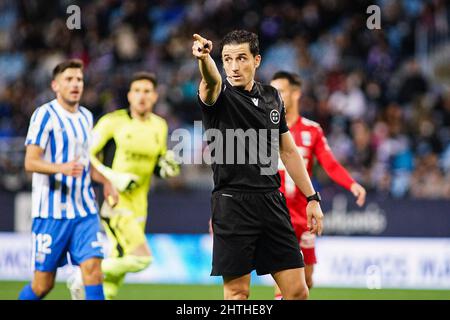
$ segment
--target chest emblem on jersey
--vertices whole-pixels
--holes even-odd
[[[302,145],[303,144],[305,146],[311,146],[311,133],[306,131],[305,131],[301,132]]]
[[[279,111],[274,109],[275,110],[271,110],[270,115],[270,120],[273,122],[271,123],[278,124],[280,121],[280,115]]]
[[[251,98],[251,99],[255,106],[258,106],[259,99],[257,98]]]

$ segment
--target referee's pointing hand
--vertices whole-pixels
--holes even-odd
[[[205,59],[210,53],[212,49],[212,41],[206,39],[197,34],[194,34],[193,37],[194,41],[193,45],[192,50],[193,55],[198,59]]]

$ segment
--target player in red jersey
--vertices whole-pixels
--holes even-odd
[[[356,203],[360,206],[364,205],[366,194],[366,190],[352,178],[348,172],[344,169],[334,157],[321,128],[319,124],[300,116],[301,80],[297,75],[283,71],[278,71],[272,78],[271,85],[278,90],[285,104],[286,116],[286,120],[290,131],[298,148],[299,152],[303,157],[309,174],[311,177],[314,159],[316,158],[325,171],[333,181],[350,191],[357,198]],[[279,171],[281,179],[281,186],[280,190],[284,193],[294,229],[297,237],[299,241],[305,264],[305,271],[306,281],[309,288],[313,287],[313,281],[312,276],[315,263],[316,265],[315,246],[315,235],[311,234],[307,227],[306,209],[307,201],[305,197],[296,186],[284,168],[280,166]],[[281,298],[281,293],[276,286],[275,294],[277,298]]]

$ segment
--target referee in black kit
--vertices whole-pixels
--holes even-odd
[[[223,39],[221,45],[221,55],[226,77],[224,81],[210,53],[213,48],[212,42],[194,33],[193,55],[197,58],[202,79],[199,88],[199,103],[202,107],[203,123],[206,131],[213,131],[215,147],[212,152],[212,166],[215,186],[212,196],[213,261],[211,275],[224,277],[224,299],[248,299],[251,271],[256,269],[258,275],[271,274],[280,288],[284,299],[307,299],[308,293],[304,272],[304,264],[283,195],[279,192],[280,178],[277,169],[278,153],[289,174],[300,189],[308,197],[307,214],[311,232],[321,234],[323,216],[320,206],[320,196],[313,188],[302,158],[299,154],[286,124],[284,105],[275,88],[254,81],[255,73],[261,62],[257,34],[243,30],[229,32]],[[272,161],[262,161],[263,152],[254,150],[256,146],[271,153]],[[219,139],[223,148],[217,148]],[[210,150],[213,141],[208,139]]]

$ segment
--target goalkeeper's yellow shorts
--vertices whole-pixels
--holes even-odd
[[[111,208],[108,204],[104,203],[101,209],[101,219],[107,235],[110,242],[111,248],[109,256],[112,257],[119,257],[130,254],[138,247],[147,241],[144,230],[142,221],[142,217],[134,215],[132,210],[123,207],[117,208]]]

